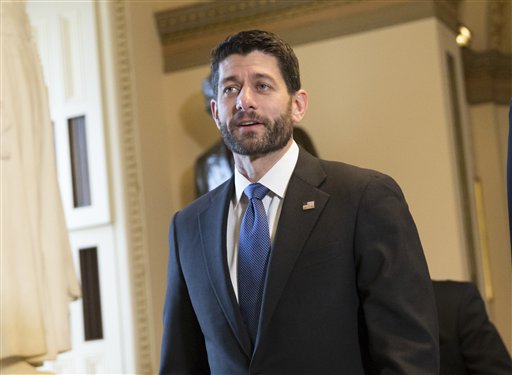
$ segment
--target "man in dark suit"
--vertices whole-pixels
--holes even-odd
[[[511,358],[499,334],[493,324],[489,321],[484,303],[476,286],[470,282],[450,281],[434,281],[433,283],[438,312],[440,343],[440,351],[441,375],[470,375],[475,374],[498,375],[512,375],[512,365]]]
[[[216,99],[211,102],[213,117],[235,160],[234,176],[175,215],[170,230],[170,248],[160,374],[203,373],[226,374],[437,374],[439,369],[438,332],[433,290],[417,231],[400,188],[391,178],[380,173],[340,163],[320,160],[298,147],[292,138],[293,126],[301,121],[307,109],[308,95],[301,87],[297,58],[289,45],[271,33],[254,30],[239,33],[225,40],[212,53],[212,81]]]

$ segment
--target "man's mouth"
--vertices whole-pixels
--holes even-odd
[[[260,125],[262,123],[255,121],[241,121],[243,122],[239,122],[238,125],[239,126],[245,127],[248,126]]]

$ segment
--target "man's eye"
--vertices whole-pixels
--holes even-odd
[[[269,85],[265,83],[259,83],[257,86],[258,90],[262,91],[266,91],[270,89],[270,85]]]
[[[232,86],[228,87],[226,87],[223,91],[224,94],[227,95],[233,94],[237,92],[237,88]]]

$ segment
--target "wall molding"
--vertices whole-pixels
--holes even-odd
[[[117,66],[117,92],[119,104],[119,125],[121,139],[123,171],[123,178],[125,186],[125,195],[124,199],[126,211],[125,217],[127,237],[127,249],[129,260],[131,284],[133,323],[135,335],[135,363],[138,374],[152,374],[151,349],[150,322],[151,316],[150,311],[148,269],[148,253],[146,247],[146,234],[143,217],[144,209],[141,171],[139,157],[138,136],[137,124],[134,113],[135,109],[134,88],[132,66],[128,37],[129,33],[127,3],[121,0],[111,3],[111,8],[114,34],[113,34],[115,49],[114,55]]]
[[[162,46],[164,73],[201,65],[208,64],[210,50],[229,34],[244,29],[259,28],[275,32],[293,45],[297,45],[422,19],[430,17],[436,17],[455,32],[457,25],[457,10],[460,0],[413,0],[391,1],[359,0],[340,0],[334,1],[300,0],[275,1],[271,0],[233,1],[221,1],[217,0],[168,10],[155,13],[155,20]]]
[[[488,44],[490,50],[497,50],[509,53],[511,52],[511,26],[510,15],[512,10],[512,6],[510,0],[494,0],[488,3],[489,8],[488,23]]]
[[[508,105],[512,96],[512,54],[500,52],[495,50],[480,52],[476,52],[466,48],[462,52],[466,90],[466,96],[467,102],[471,105],[486,103],[493,103],[503,105]]]

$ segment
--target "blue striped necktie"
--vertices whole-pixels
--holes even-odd
[[[249,203],[241,223],[238,262],[238,293],[240,310],[253,344],[255,343],[258,327],[265,277],[270,251],[270,240],[268,220],[262,200],[270,190],[259,183],[252,183],[244,190],[244,194],[248,197]]]

